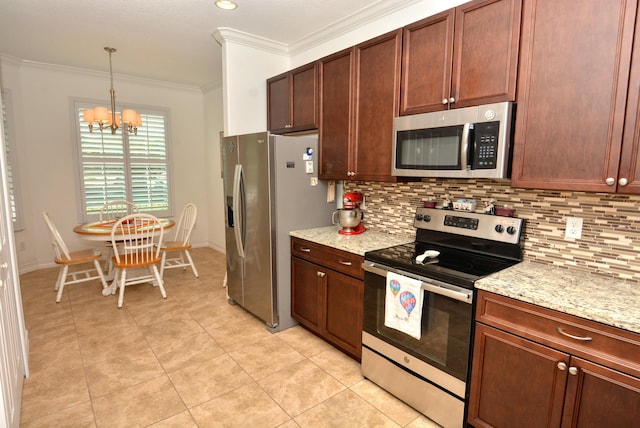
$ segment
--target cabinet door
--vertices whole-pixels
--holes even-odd
[[[288,131],[291,124],[290,105],[290,81],[288,72],[267,80],[268,116],[268,130],[274,133],[283,133]]]
[[[515,100],[516,92],[516,79],[520,36],[522,0],[485,0],[483,1],[473,1],[456,8],[451,97],[453,98],[451,107],[462,107],[490,103]]]
[[[317,71],[317,65],[315,62],[299,68],[291,72],[291,76],[292,106],[291,110],[292,128],[295,131],[311,130],[317,128],[318,118],[318,109],[317,90],[318,86]]]
[[[518,94],[512,182],[514,187],[605,192],[615,192],[615,178],[610,186],[606,182],[608,178],[617,177],[620,154],[637,1],[613,0],[605,2],[596,0],[535,1],[528,0],[524,2]]]
[[[391,178],[391,173],[393,130],[393,120],[398,114],[399,102],[402,31],[397,30],[356,46],[354,50],[355,75],[356,83],[355,101],[354,151],[355,163],[351,167],[355,174],[352,179],[380,181]]]
[[[622,150],[619,170],[617,191],[621,193],[640,194],[640,156],[639,152],[640,146],[640,31],[636,31],[634,44],[628,93],[628,97]],[[636,28],[640,28],[640,17],[638,17],[636,22]]]
[[[320,86],[320,111],[319,144],[320,149],[319,164],[319,177],[325,179],[349,179],[350,152],[351,126],[351,95],[352,91],[351,66],[352,50],[348,49],[319,60]]]
[[[322,315],[320,311],[323,295],[323,285],[321,279],[318,274],[322,269],[316,265],[292,256],[291,263],[292,299],[292,317],[305,326],[317,332],[321,331],[321,325]]]
[[[362,340],[363,281],[351,277],[328,269],[325,284],[326,289],[325,310],[326,316],[325,329],[328,339],[359,360],[361,356]]]
[[[468,422],[476,427],[504,427],[513,426],[518,420],[529,428],[540,427],[556,427],[560,425],[568,370],[558,369],[558,363],[564,363],[566,368],[569,363],[569,355],[476,322],[475,339],[471,377]]]
[[[447,101],[451,88],[451,76],[454,35],[454,24],[455,8],[406,26],[403,31],[401,106],[400,115],[406,115],[448,109]]]
[[[572,356],[570,361],[571,373],[568,378],[567,393],[562,423],[562,427],[630,427],[637,426],[640,419],[640,379],[607,368]]]

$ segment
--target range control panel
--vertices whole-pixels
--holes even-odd
[[[424,229],[456,234],[514,244],[519,244],[524,222],[523,219],[463,211],[458,211],[418,207],[414,219],[414,227],[420,229]]]

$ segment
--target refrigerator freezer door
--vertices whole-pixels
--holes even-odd
[[[237,136],[223,138],[221,142],[222,168],[225,203],[225,239],[227,266],[227,292],[230,298],[241,303],[243,299],[243,259],[239,257],[237,249],[236,236],[237,216],[241,214],[235,212],[237,205],[234,200],[234,176],[236,168],[238,164],[238,147]]]
[[[242,170],[244,197],[244,235],[245,239],[244,252],[244,268],[243,299],[241,305],[259,318],[264,320],[270,327],[278,324],[272,266],[272,246],[270,208],[272,204],[270,188],[269,142],[267,133],[239,135],[239,162],[242,166]]]

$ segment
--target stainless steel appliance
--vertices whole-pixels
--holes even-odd
[[[499,103],[398,117],[394,118],[394,133],[392,175],[400,176],[466,178],[506,178],[510,177],[511,146],[515,104],[508,102]]]
[[[290,270],[290,241],[289,232],[293,230],[331,225],[331,215],[336,207],[335,202],[327,203],[327,183],[317,179],[317,137],[293,137],[269,135],[265,132],[223,138],[221,144],[224,190],[226,208],[225,219],[225,231],[227,266],[227,283],[229,299],[265,321],[268,327],[276,332],[297,324],[291,317]]]
[[[344,194],[343,199],[343,208],[336,211],[332,214],[332,220],[333,224],[340,224],[341,228],[338,232],[341,234],[350,235],[360,234],[367,230],[366,229],[363,223],[363,213],[360,208],[364,201],[364,195],[359,192],[349,192]]]
[[[362,371],[363,375],[441,425],[447,427],[461,427],[465,417],[473,322],[474,298],[474,281],[519,262],[522,257],[520,238],[523,227],[523,219],[441,209],[417,208],[414,225],[417,229],[415,242],[365,253],[364,268],[365,272]],[[416,337],[396,327],[389,325],[389,307],[402,292],[398,282],[394,284],[392,277],[406,279],[416,287],[417,295],[406,308],[418,328]],[[417,313],[417,299],[421,299],[422,310]]]

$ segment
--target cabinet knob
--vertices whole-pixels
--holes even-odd
[[[442,101],[443,106],[444,105],[448,104],[449,100],[448,102],[448,99],[444,98]]]
[[[323,277],[327,274],[323,273],[325,272],[317,271],[317,276],[322,278]]]
[[[610,186],[614,185],[616,181],[615,182],[615,178],[611,177],[607,177],[609,178],[606,178],[605,183]]]
[[[448,102],[450,103],[454,103],[455,102],[455,98],[454,97],[450,97],[452,98],[449,98]]]
[[[573,375],[577,375],[578,373],[578,368],[574,367],[570,367],[569,370],[569,374]]]
[[[284,128],[292,128],[292,125],[288,124],[284,126],[286,127]]]
[[[626,186],[628,183],[628,179],[626,178],[621,178],[618,180],[618,184],[621,186]]]
[[[557,368],[561,371],[565,371],[567,368],[567,367],[566,363],[562,362],[560,362],[557,364]]]

